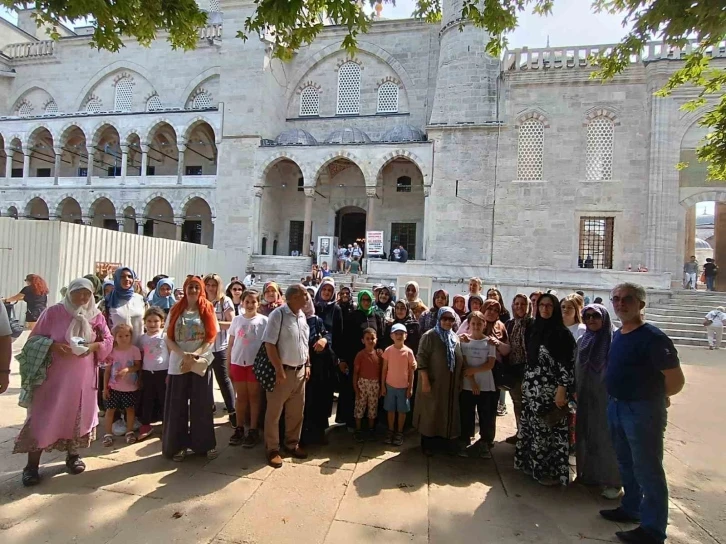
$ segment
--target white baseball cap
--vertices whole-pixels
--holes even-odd
[[[406,327],[402,324],[399,323],[394,325],[393,326],[391,330],[392,333],[399,332],[407,332],[407,331]]]

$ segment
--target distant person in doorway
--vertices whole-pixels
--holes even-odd
[[[708,291],[714,291],[715,289],[714,285],[716,277],[718,273],[718,267],[715,262],[713,258],[707,258],[703,270],[706,282],[706,287]]]
[[[687,289],[695,290],[696,286],[698,270],[698,263],[695,256],[691,256],[689,261],[684,264],[684,288]]]
[[[26,327],[32,330],[41,315],[47,306],[47,297],[49,289],[44,279],[38,275],[34,274],[28,274],[25,279],[26,286],[16,295],[5,299],[4,302],[11,303],[22,301],[26,302]]]

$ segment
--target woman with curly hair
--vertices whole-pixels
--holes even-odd
[[[32,330],[41,315],[47,306],[47,297],[49,290],[46,282],[41,276],[34,274],[28,274],[25,279],[26,285],[18,294],[12,297],[5,299],[4,302],[11,303],[22,301],[26,302],[26,326]]]

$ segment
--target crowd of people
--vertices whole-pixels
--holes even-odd
[[[435,290],[429,307],[420,299],[418,283],[408,282],[400,299],[384,284],[354,294],[328,275],[283,290],[273,281],[264,282],[260,291],[235,277],[225,288],[219,275],[187,276],[179,293],[171,279],[161,275],[148,283],[149,293],[140,293],[138,277],[130,267],[120,267],[108,282],[91,275],[74,280],[63,290],[64,300],[36,315],[33,330],[18,359],[22,379],[21,404],[30,408],[13,450],[28,457],[21,481],[28,486],[40,483],[39,465],[42,451],[64,450],[69,473],[78,474],[86,469],[79,452],[94,440],[100,411],[104,416],[103,446],[113,446],[113,425],[121,420],[126,444],[148,438],[154,431],[152,424],[162,420],[162,454],[181,463],[190,451],[213,460],[218,456],[214,425],[213,376],[219,386],[233,432],[228,444],[252,449],[262,442],[267,462],[276,469],[283,465],[283,455],[306,459],[308,444],[326,444],[336,398],[335,422],[350,429],[354,441],[380,440],[394,448],[402,446],[407,426],[418,430],[423,455],[447,454],[490,459],[496,442],[497,415],[503,413],[503,395],[510,392],[518,431],[503,441],[514,445],[514,467],[546,487],[570,484],[570,456],[574,452],[578,483],[599,488],[606,499],[621,499],[620,507],[600,512],[607,520],[641,523],[636,529],[617,533],[624,542],[664,542],[668,515],[667,489],[662,460],[667,405],[685,384],[676,349],[666,335],[642,319],[647,296],[642,286],[626,283],[613,288],[610,302],[622,325],[614,333],[609,309],[574,292],[559,299],[553,291],[515,294],[509,310],[496,287],[483,292],[481,279],[471,278],[468,293],[452,296],[443,289]],[[7,387],[9,359],[0,359],[0,393]],[[44,285],[29,275],[31,289]]]

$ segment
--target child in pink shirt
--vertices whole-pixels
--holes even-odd
[[[106,361],[111,361],[104,374],[104,388],[103,397],[106,403],[105,426],[106,433],[103,439],[103,446],[110,448],[113,444],[112,427],[116,410],[125,410],[127,430],[125,437],[128,445],[136,442],[136,437],[133,431],[135,416],[135,409],[139,378],[138,373],[142,365],[142,358],[140,350],[132,342],[133,329],[128,324],[120,324],[113,328],[114,348]]]
[[[413,393],[413,386],[414,372],[416,368],[416,361],[412,350],[404,344],[407,334],[405,325],[400,324],[394,324],[391,330],[391,337],[395,344],[388,347],[383,354],[383,364],[381,388],[381,394],[384,398],[384,408],[387,412],[388,430],[385,443],[399,446],[403,444],[403,429],[407,414],[410,410],[410,399]],[[397,429],[393,428],[396,420],[397,413]]]

